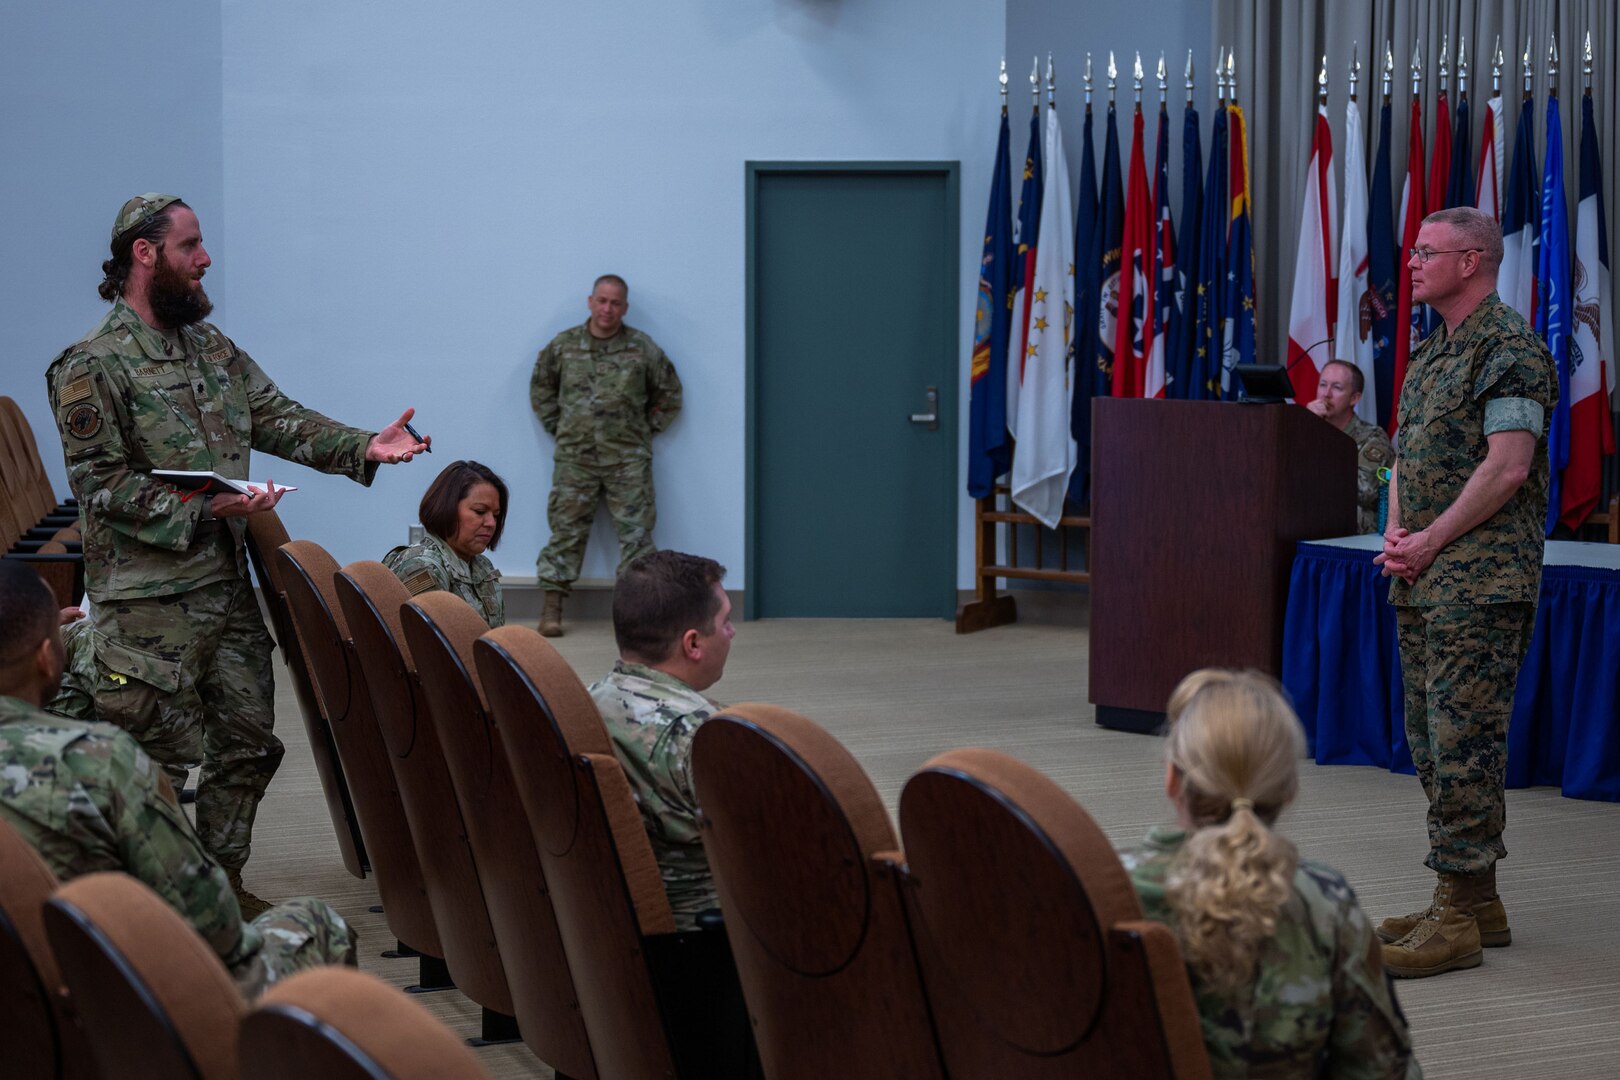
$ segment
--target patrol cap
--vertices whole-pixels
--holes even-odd
[[[182,200],[177,196],[150,192],[130,198],[122,207],[115,221],[111,238],[112,243],[116,243],[120,237],[143,227],[165,208]]]

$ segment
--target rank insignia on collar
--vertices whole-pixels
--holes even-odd
[[[418,571],[403,581],[404,586],[413,596],[436,589],[436,583],[429,570],[423,569]]]
[[[65,426],[70,435],[81,440],[87,440],[95,436],[101,429],[102,421],[99,410],[95,405],[89,402],[81,402],[71,408],[65,418]]]

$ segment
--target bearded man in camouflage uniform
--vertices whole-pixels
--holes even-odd
[[[531,381],[531,404],[546,431],[555,436],[554,474],[547,509],[551,537],[537,559],[537,579],[546,596],[539,631],[549,638],[562,635],[562,602],[577,579],[598,501],[605,497],[620,539],[620,573],[642,554],[654,550],[652,534],[657,517],[651,466],[651,437],[671,425],[681,407],[681,384],[672,363],[650,337],[622,322],[628,306],[624,279],[610,274],[597,278],[588,301],[591,314],[587,322],[557,335],[538,355]]]
[[[1390,489],[1384,548],[1376,560],[1391,577],[1405,687],[1406,735],[1428,800],[1429,867],[1440,877],[1429,908],[1379,924],[1385,968],[1397,976],[1420,977],[1479,965],[1482,946],[1506,946],[1512,940],[1496,881],[1496,862],[1504,857],[1506,736],[1518,671],[1529,646],[1539,589],[1549,476],[1545,421],[1559,398],[1553,359],[1525,319],[1497,297],[1494,284],[1502,255],[1501,229],[1489,216],[1470,208],[1454,208],[1426,217],[1409,260],[1414,300],[1430,304],[1446,323],[1414,351],[1399,400],[1400,443]]]
[[[88,632],[96,679],[63,699],[81,718],[107,720],[132,733],[179,790],[189,766],[203,762],[196,809],[198,834],[209,853],[225,868],[238,899],[251,914],[268,906],[241,886],[256,808],[284,753],[273,729],[272,647],[248,576],[244,545],[246,515],[274,508],[281,492],[189,496],[150,475],[153,469],[213,471],[233,480],[248,480],[250,451],[255,449],[369,484],[379,463],[408,460],[426,446],[406,431],[410,410],[379,434],[341,425],[285,396],[246,353],[204,319],[213,308],[200,282],[210,263],[194,212],[175,196],[151,193],[128,200],[115,221],[100,294],[114,306],[89,335],[57,356],[47,372],[47,385],[62,440],[70,485],[80,505],[87,592],[94,605],[94,623]]]
[[[1329,360],[1323,367],[1320,374],[1317,398],[1306,404],[1310,411],[1328,421],[1355,441],[1358,450],[1357,499],[1357,531],[1364,534],[1377,532],[1380,485],[1378,472],[1392,464],[1394,455],[1390,439],[1382,429],[1361,419],[1355,411],[1364,391],[1365,378],[1360,369],[1342,360]]]
[[[226,872],[209,854],[180,809],[167,779],[130,735],[109,724],[77,721],[44,712],[41,706],[56,690],[65,662],[54,599],[48,587],[26,563],[0,560],[0,819],[30,843],[63,882],[96,871],[122,871],[141,881],[165,900],[209,943],[246,998],[253,999],[272,983],[299,970],[326,963],[356,963],[354,932],[337,912],[320,900],[298,897],[245,921]]]
[[[722,677],[734,631],[729,598],[720,583],[726,571],[714,560],[672,551],[658,551],[637,558],[617,579],[613,603],[613,621],[620,657],[610,674],[589,687],[638,803],[679,931],[693,929],[698,912],[719,906],[713,877],[702,844],[690,767],[691,746],[699,726],[723,708],[702,694]]]

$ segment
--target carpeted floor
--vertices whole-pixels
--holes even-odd
[[[722,702],[767,701],[800,711],[834,732],[861,761],[892,810],[904,781],[934,753],[966,745],[1000,748],[1041,768],[1081,802],[1117,844],[1132,843],[1168,816],[1159,739],[1100,730],[1086,701],[1087,640],[1084,628],[1018,625],[959,638],[944,621],[795,620],[740,623],[725,679],[710,692]],[[1550,788],[1509,792],[1509,857],[1499,873],[1515,936],[1512,948],[1488,951],[1482,968],[1398,986],[1427,1077],[1522,1078],[1620,1075],[1620,830],[1620,806],[1566,799]],[[1426,902],[1433,878],[1424,867],[1424,800],[1415,779],[1366,768],[1305,765],[1299,799],[1282,824],[1304,853],[1344,871],[1371,917],[1411,910]],[[278,730],[288,746],[287,758],[262,807],[246,882],[266,898],[315,893],[333,902],[362,933],[363,968],[401,987],[414,979],[414,963],[377,955],[393,943],[381,916],[366,911],[377,899],[372,883],[350,877],[341,866],[288,679],[278,668]],[[557,645],[587,683],[605,671],[615,658],[610,626],[599,623],[574,624]],[[551,1072],[520,1045],[482,1048],[479,1054],[496,1077],[549,1077]],[[454,990],[416,998],[460,1034],[476,1034],[480,1011]]]

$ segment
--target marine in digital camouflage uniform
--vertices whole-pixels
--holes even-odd
[[[248,480],[252,449],[369,484],[380,460],[406,460],[422,446],[402,431],[408,415],[377,434],[337,423],[287,397],[247,354],[202,317],[161,329],[136,309],[150,308],[162,274],[170,274],[169,290],[189,290],[195,310],[208,311],[200,277],[210,263],[193,212],[173,196],[147,194],[126,202],[113,227],[113,252],[101,290],[114,307],[87,336],[61,353],[47,370],[47,388],[60,432],[70,485],[80,505],[87,592],[95,607],[87,643],[95,663],[77,669],[62,708],[116,723],[136,736],[178,787],[191,765],[204,765],[196,805],[198,835],[239,887],[258,804],[284,753],[273,729],[272,645],[249,580],[240,506],[216,518],[217,501],[207,495],[191,497],[149,475],[153,469],[211,470],[231,479]],[[263,903],[239,890],[243,903]]]
[[[671,425],[682,405],[681,383],[672,363],[649,336],[623,323],[627,292],[622,280],[608,274],[595,283],[590,299],[591,319],[556,336],[538,355],[531,379],[531,404],[546,431],[555,436],[554,473],[547,509],[551,537],[537,559],[537,577],[560,629],[560,602],[577,579],[598,501],[605,498],[620,538],[620,572],[638,556],[654,549],[652,534],[657,519],[652,473],[652,436]]]
[[[1400,436],[1384,555],[1396,611],[1405,693],[1406,734],[1428,802],[1429,866],[1440,875],[1431,908],[1380,924],[1387,969],[1410,978],[1479,964],[1481,944],[1508,944],[1506,916],[1497,893],[1495,863],[1504,856],[1506,736],[1519,668],[1529,647],[1539,590],[1549,483],[1546,420],[1558,399],[1553,358],[1524,318],[1496,296],[1490,230],[1481,223],[1476,242],[1446,222],[1454,217],[1466,227],[1471,211],[1449,210],[1426,219],[1417,246],[1435,251],[1429,260],[1414,258],[1414,294],[1439,309],[1447,321],[1415,350],[1399,400]],[[1507,494],[1499,506],[1481,502],[1479,523],[1464,529],[1449,520],[1460,516],[1465,486],[1476,476]],[[1477,272],[1482,279],[1470,297],[1467,288]],[[1487,455],[1508,465],[1486,467]]]
[[[719,906],[713,876],[702,843],[690,766],[691,745],[698,727],[723,708],[678,679],[654,668],[620,659],[610,674],[589,687],[636,797],[678,928],[691,929],[698,912]]]
[[[432,590],[447,591],[460,597],[481,615],[492,629],[505,625],[504,605],[499,572],[488,557],[481,554],[470,562],[454,551],[443,539],[428,532],[420,544],[395,547],[384,556],[382,563],[399,577],[413,596]]]
[[[35,848],[58,878],[65,881],[97,871],[123,871],[151,888],[191,924],[213,949],[247,999],[254,999],[273,983],[300,970],[332,962],[356,965],[355,934],[343,918],[325,902],[307,897],[285,901],[246,923],[224,868],[213,859],[181,811],[164,776],[132,737],[109,724],[80,722],[52,715],[14,697],[0,697],[0,817]]]
[[[1378,532],[1378,511],[1381,485],[1378,472],[1393,465],[1394,453],[1390,439],[1383,429],[1352,414],[1344,430],[1356,443],[1358,448],[1357,475],[1357,531],[1364,534]]]
[[[1214,1077],[1253,1077],[1417,1078],[1423,1075],[1412,1050],[1408,1027],[1373,952],[1379,943],[1350,886],[1340,874],[1324,865],[1301,860],[1295,872],[1292,892],[1279,912],[1276,932],[1261,948],[1253,990],[1230,1000],[1192,982]],[[1136,888],[1147,918],[1173,926],[1174,916],[1165,898],[1165,878],[1185,839],[1184,831],[1156,828],[1141,846],[1121,853],[1121,859]]]

